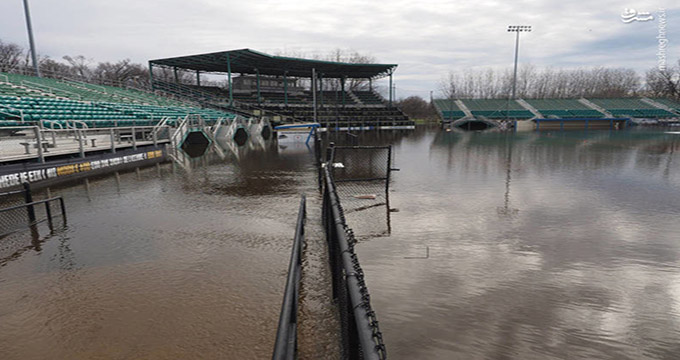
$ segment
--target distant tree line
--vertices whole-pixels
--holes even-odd
[[[585,69],[558,69],[548,68],[540,70],[530,64],[518,68],[516,86],[516,98],[557,98],[650,96],[680,99],[680,59],[676,66],[667,67],[663,71],[656,68],[648,70],[642,78],[634,69],[597,67]],[[446,98],[508,98],[512,92],[513,75],[512,70],[495,71],[491,69],[483,70],[467,70],[459,72],[451,72],[440,81],[440,94]]]
[[[69,79],[93,83],[121,86],[130,86],[144,88],[150,87],[148,67],[138,63],[134,63],[129,59],[125,59],[114,62],[97,62],[82,55],[72,56],[68,55],[64,56],[58,61],[46,56],[38,54],[38,63],[41,73],[48,77]],[[31,60],[30,51],[16,44],[3,42],[0,38],[0,72],[18,73],[28,75],[34,75],[34,68]],[[154,77],[161,80],[174,81],[174,73],[171,68],[154,68]],[[179,81],[188,83],[195,80],[192,74],[178,70]]]

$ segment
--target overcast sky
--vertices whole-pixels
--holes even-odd
[[[505,1],[354,1],[289,0],[285,1],[174,0],[152,1],[130,0],[30,0],[37,52],[58,60],[64,55],[84,55],[97,61],[113,61],[125,58],[144,63],[150,59],[242,48],[248,48],[269,53],[286,52],[324,54],[336,48],[349,49],[374,56],[378,62],[399,64],[395,77],[398,97],[413,95],[429,97],[429,90],[438,90],[438,83],[450,70],[459,71],[470,68],[501,68],[513,66],[514,36],[506,31],[508,25],[533,25],[533,32],[521,35],[520,63],[531,63],[539,67],[569,68],[599,66],[630,67],[642,72],[657,65],[657,57],[660,9],[665,9],[668,66],[675,64],[680,57],[680,2],[674,0],[636,1],[547,1],[527,0]],[[0,39],[28,47],[22,0],[1,0]],[[650,21],[622,22],[622,14],[626,8],[634,8],[638,13],[649,12],[655,18]]]

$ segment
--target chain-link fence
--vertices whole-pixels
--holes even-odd
[[[375,313],[370,305],[370,296],[364,279],[364,275],[354,248],[357,241],[352,230],[348,227],[337,189],[330,161],[322,169],[324,184],[322,218],[328,244],[330,265],[332,276],[333,295],[339,311],[341,325],[342,359],[386,359],[386,351]]]
[[[338,196],[342,204],[347,221],[351,224],[355,234],[360,240],[372,237],[389,235],[391,228],[390,223],[389,200],[389,179],[391,171],[391,146],[361,146],[349,147],[339,146],[332,148],[333,175]]]
[[[24,207],[16,207],[26,203],[25,194],[24,190],[18,190],[16,191],[6,192],[0,193],[0,209],[10,209],[5,211],[0,212],[0,237],[2,237],[18,230],[29,226],[29,222],[27,214],[27,209]]]
[[[43,222],[47,222],[50,228],[53,228],[53,221],[58,215],[62,215],[62,220],[64,224],[66,220],[64,203],[62,197],[46,198],[33,192],[29,186],[25,186],[23,189],[19,190],[0,193],[0,240],[4,237],[15,232],[29,228]]]

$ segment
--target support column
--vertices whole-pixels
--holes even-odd
[[[394,72],[390,71],[389,76],[389,104],[390,108],[392,105],[393,95],[392,97],[393,83],[393,73]]]
[[[323,74],[319,74],[320,93],[321,94],[320,99],[320,103],[323,108],[324,104],[323,87]]]
[[[179,82],[177,67],[173,67],[174,77],[175,83],[178,84]]]
[[[231,65],[230,56],[228,52],[227,55],[227,61],[228,79],[229,99],[229,106],[233,105],[233,89],[232,80]]]
[[[287,71],[285,71],[283,76],[284,84],[284,103],[287,108],[288,105],[288,92]]]
[[[200,71],[198,70],[196,70],[196,80],[197,86],[201,87],[200,80]]]
[[[371,91],[372,93],[373,89],[372,82],[372,78],[367,79],[369,80],[369,91]]]
[[[314,122],[316,123],[318,122],[317,117],[317,101],[316,86],[317,88],[316,81],[316,72],[314,67],[312,70],[312,80],[311,82],[312,86],[313,106],[313,112]]]
[[[342,102],[343,108],[345,105],[345,86],[346,78],[344,75],[341,80],[341,84],[342,98]]]
[[[255,69],[256,73],[257,91],[257,102],[259,106],[261,103],[261,99],[260,80],[260,74],[259,69]]]
[[[154,80],[153,73],[153,64],[150,60],[148,63],[149,71],[149,75],[150,83],[152,91],[153,93],[155,90]]]

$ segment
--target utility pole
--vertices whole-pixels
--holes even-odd
[[[29,40],[32,59],[33,64],[35,73],[37,77],[41,77],[39,69],[39,65],[37,59],[33,34],[30,14],[28,0],[23,0],[26,20],[27,29],[28,33]]]

